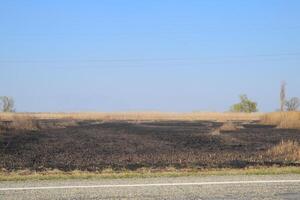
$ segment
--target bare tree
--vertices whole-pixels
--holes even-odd
[[[281,112],[283,112],[285,107],[286,99],[286,83],[284,80],[281,84],[280,98],[280,102],[281,106],[280,108]]]
[[[1,107],[2,105],[2,111],[5,112],[15,112],[14,105],[14,101],[12,97],[5,96],[1,96],[0,99],[2,102]]]
[[[294,97],[289,100],[285,102],[286,110],[289,111],[296,111],[300,106],[300,99],[296,97]]]

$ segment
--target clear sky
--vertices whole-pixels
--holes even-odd
[[[282,80],[287,81],[287,92],[289,97],[300,96],[300,0],[293,0],[180,0],[63,0],[26,0],[10,0],[0,2],[0,95],[14,96],[17,111],[173,111],[183,112],[196,111],[227,111],[230,105],[237,102],[239,94],[246,94],[252,99],[258,102],[261,111],[273,111],[279,107],[279,88]]]

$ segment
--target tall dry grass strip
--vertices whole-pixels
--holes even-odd
[[[252,121],[259,120],[263,114],[259,113],[228,113],[206,112],[180,113],[174,113],[152,112],[121,112],[109,113],[91,112],[89,113],[84,112],[80,113],[0,113],[0,121],[7,120],[14,120],[15,117],[31,117],[37,119],[62,119],[85,120],[145,120],[191,120],[189,121],[196,120],[212,120],[224,122],[229,121]]]
[[[276,112],[274,113],[270,113],[262,116],[261,118],[261,122],[264,124],[268,124],[275,125],[279,128],[295,129],[299,129],[300,127],[300,112]]]

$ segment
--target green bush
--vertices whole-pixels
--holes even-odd
[[[252,101],[249,99],[248,99],[247,95],[240,95],[240,103],[235,104],[231,107],[230,111],[233,112],[243,112],[247,113],[256,112],[258,111],[257,107],[257,103]]]

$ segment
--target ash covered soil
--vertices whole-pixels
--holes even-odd
[[[300,130],[292,130],[278,129],[274,127],[250,123],[243,125],[236,122],[241,128],[230,131],[218,131],[223,123],[211,121],[163,121],[149,122],[111,121],[109,122],[78,122],[76,126],[61,128],[48,128],[34,131],[16,130],[5,131],[0,134],[0,168],[7,170],[27,169],[40,171],[48,169],[58,169],[66,171],[73,170],[85,170],[94,171],[108,168],[119,169],[129,169],[134,170],[142,167],[161,168],[169,167],[184,168],[192,167],[207,168],[229,167],[234,168],[240,168],[249,166],[292,165],[300,165],[296,162],[288,161],[283,158],[276,158],[267,154],[268,150],[282,141],[287,141],[291,140],[300,142]]]

